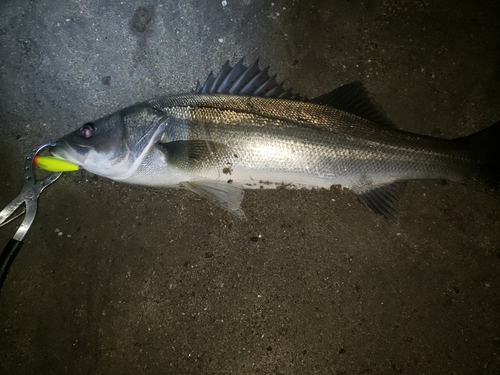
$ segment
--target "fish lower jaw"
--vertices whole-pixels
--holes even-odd
[[[74,154],[66,149],[66,147],[67,147],[65,143],[61,143],[61,141],[57,141],[59,142],[54,146],[50,147],[49,150],[50,155],[58,159],[64,160],[70,162],[79,166],[79,167],[83,167],[85,160],[78,159],[72,156]]]
[[[102,177],[108,178],[115,181],[119,182],[123,182],[127,183],[130,176],[130,174],[128,170],[122,171],[118,171],[115,169],[110,169],[96,168],[83,165],[81,168],[86,170],[86,171]]]

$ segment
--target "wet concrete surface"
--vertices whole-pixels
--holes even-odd
[[[389,223],[371,212],[350,193],[336,189],[316,191],[247,191],[243,205],[248,221],[241,221],[189,192],[125,186],[81,172],[67,174],[45,191],[39,202],[39,213],[0,293],[0,374],[245,374],[249,373],[304,374],[500,374],[500,200],[492,195],[456,184],[433,181],[410,182],[403,196],[397,222]],[[187,92],[225,61],[246,56],[248,63],[257,57],[293,89],[312,98],[347,82],[361,81],[394,122],[403,130],[451,138],[472,133],[500,120],[500,51],[499,4],[488,1],[252,1],[138,1],[18,1],[2,1],[0,24],[0,204],[7,204],[21,189],[20,174],[24,156],[41,141],[57,138],[85,123],[133,103],[169,93]],[[12,224],[0,229],[0,243],[6,243],[17,228]]]

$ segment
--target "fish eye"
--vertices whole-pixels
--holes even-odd
[[[94,123],[86,123],[79,129],[80,135],[81,137],[87,139],[91,138],[96,129]]]

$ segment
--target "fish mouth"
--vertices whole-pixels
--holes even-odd
[[[97,175],[114,179],[125,178],[130,171],[129,164],[114,160],[105,153],[99,154],[94,147],[87,145],[82,145],[77,143],[69,142],[63,139],[59,139],[54,146],[49,147],[48,152],[56,158],[70,162],[79,166],[80,168]]]
[[[49,147],[49,153],[56,158],[65,160],[78,165],[82,166],[87,158],[91,150],[90,146],[74,144],[70,145],[66,142],[62,140],[58,140],[54,146]]]

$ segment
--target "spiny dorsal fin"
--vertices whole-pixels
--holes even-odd
[[[309,101],[318,104],[327,105],[363,118],[384,127],[396,128],[394,124],[387,118],[383,111],[370,97],[363,85],[358,82],[354,82],[339,87],[331,92],[321,95]]]
[[[268,73],[269,66],[262,70],[258,67],[258,59],[253,62],[248,68],[243,63],[243,57],[233,68],[228,61],[224,64],[220,71],[215,77],[212,71],[203,85],[198,82],[194,92],[200,94],[225,94],[242,95],[288,99],[297,100],[306,100],[306,98],[298,94],[292,94],[291,89],[285,90],[282,83],[277,83],[275,75],[271,77]]]
[[[394,220],[396,216],[399,199],[406,185],[406,181],[397,181],[390,184],[373,188],[364,188],[352,189],[355,194],[362,198],[373,211],[377,214],[383,215],[387,220]]]

